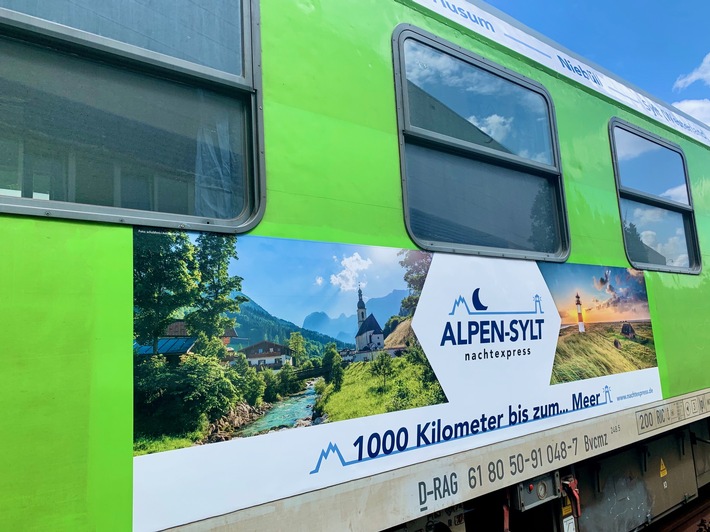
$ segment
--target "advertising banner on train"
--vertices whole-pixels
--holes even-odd
[[[221,514],[658,400],[661,394],[651,322],[643,272],[600,265],[558,264],[430,253],[421,251],[256,237],[135,230],[134,239],[134,455],[134,525],[137,530],[160,529]]]

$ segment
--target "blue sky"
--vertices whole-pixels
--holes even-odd
[[[576,301],[575,296],[579,294],[583,312],[583,317],[586,322],[607,322],[627,320],[649,319],[649,309],[643,273],[639,271],[621,268],[607,268],[599,266],[572,264],[540,263],[539,267],[561,316],[563,324],[577,323]]]
[[[238,260],[231,263],[229,273],[243,277],[242,288],[243,292],[272,314],[301,326],[305,317],[315,311],[323,311],[335,319],[341,314],[352,315],[356,313],[358,284],[362,287],[365,303],[370,298],[386,296],[395,289],[407,289],[403,279],[404,271],[399,264],[398,249],[393,248],[371,247],[248,236],[242,236],[237,239]]]
[[[630,0],[489,0],[488,3],[538,32],[662,100],[710,125],[710,38],[707,31],[707,22],[710,18],[710,2],[706,0],[684,0],[673,2]]]

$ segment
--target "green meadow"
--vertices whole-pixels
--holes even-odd
[[[316,406],[317,411],[327,414],[329,421],[338,421],[441,403],[447,401],[438,382],[427,375],[431,370],[417,363],[413,363],[405,356],[392,360],[393,373],[384,386],[382,378],[373,374],[370,369],[372,362],[360,362],[348,365],[345,370],[343,382],[340,391],[335,391],[332,383],[323,389]]]
[[[179,436],[164,435],[159,437],[137,437],[134,442],[134,456],[138,456],[148,454],[173,450],[192,446],[199,442],[203,439],[203,434],[197,431],[195,433]]]

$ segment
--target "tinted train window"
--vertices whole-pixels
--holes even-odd
[[[257,155],[257,92],[251,57],[251,6],[236,0],[202,3],[189,0],[149,2],[127,1],[92,2],[85,0],[46,2],[0,1],[0,66],[0,207],[3,211],[174,227],[231,231],[253,227],[262,206],[263,180]],[[71,207],[56,202],[73,202]]]
[[[539,85],[418,30],[404,28],[395,35],[395,59],[397,63],[399,125],[402,142],[402,166],[405,213],[408,230],[416,243],[426,249],[562,261],[569,255],[569,241],[564,208],[564,199],[552,104],[547,92]]]
[[[187,0],[123,0],[119,1],[69,0],[34,1],[20,0],[1,0],[0,6],[70,27],[163,54],[237,75],[244,76],[244,65],[242,49],[243,32],[241,0],[214,0],[207,3]]]
[[[611,122],[610,130],[624,240],[629,261],[637,268],[653,270],[695,273],[700,272],[700,259],[691,196],[683,153],[679,147],[623,121],[615,119]]]

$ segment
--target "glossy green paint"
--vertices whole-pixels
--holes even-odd
[[[301,1],[297,2],[262,2],[262,49],[267,187],[267,204],[265,217],[253,234],[391,246],[412,246],[405,230],[402,208],[390,38],[394,13],[384,8],[377,17],[364,17],[365,10],[380,9],[375,2],[334,2]]]
[[[570,262],[629,267],[624,248],[608,133],[609,120],[615,115],[683,146],[689,165],[701,250],[710,250],[710,220],[700,213],[709,211],[709,149],[618,104],[407,0],[391,1],[328,2],[323,0],[301,0],[293,2],[262,1],[262,39],[267,192],[266,215],[254,234],[373,245],[413,247],[403,221],[391,38],[396,26],[407,22],[541,83],[550,93],[555,106],[571,241]],[[666,397],[710,386],[703,347],[710,344],[710,334],[699,286],[708,284],[705,271],[699,276],[646,272],[663,392]]]
[[[398,24],[410,23],[545,85],[555,104],[572,245],[569,262],[626,266],[608,136],[608,120],[615,115],[681,145],[688,159],[701,251],[710,251],[710,204],[710,150],[505,49],[405,1],[262,0],[261,17],[267,200],[265,218],[251,233],[268,236],[398,247],[414,247],[405,230],[402,206],[391,37]],[[1,439],[0,450],[0,530],[127,530],[131,527],[132,415],[132,228],[9,216],[0,219],[2,302],[0,309],[4,363],[0,377]],[[705,355],[710,339],[706,308],[710,289],[707,270],[709,256],[704,254],[701,276],[646,272],[663,392],[666,397],[710,386]]]
[[[24,217],[0,216],[0,247],[5,250],[0,261],[1,297],[0,314],[3,365],[0,376],[0,530],[74,531],[81,530],[131,530],[132,500],[132,228]]]

